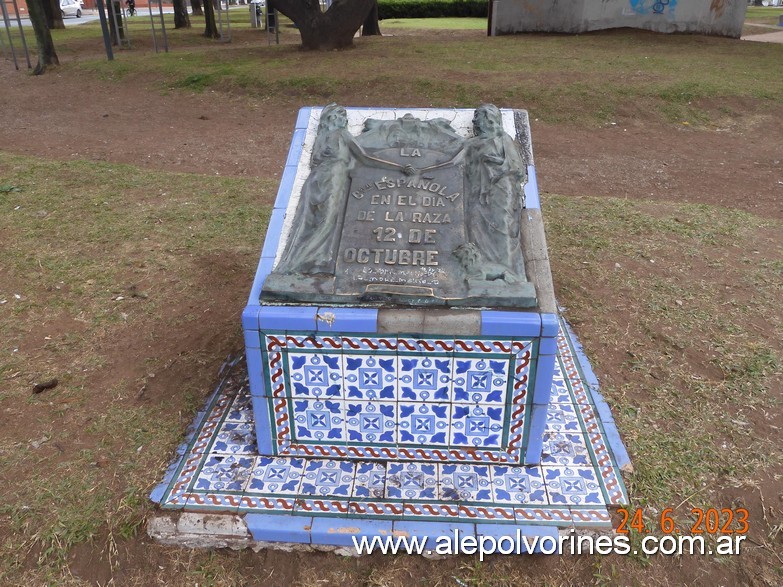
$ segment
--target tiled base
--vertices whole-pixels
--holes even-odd
[[[432,526],[413,525],[414,531],[435,536],[442,526],[456,524],[469,534],[485,524],[504,525],[501,531],[512,536],[518,527],[542,535],[534,528],[611,528],[608,506],[628,503],[619,468],[627,464],[627,457],[611,418],[599,418],[599,414],[611,415],[598,392],[588,364],[589,381],[585,381],[584,358],[576,349],[569,329],[563,328],[559,337],[551,402],[547,408],[547,420],[543,435],[544,456],[539,466],[515,466],[467,459],[461,463],[435,463],[396,461],[346,460],[297,456],[258,457],[253,431],[253,414],[244,371],[238,365],[216,390],[202,416],[197,420],[193,437],[179,450],[181,456],[151,496],[163,509],[242,514],[255,540],[344,545],[348,531],[336,527],[354,529],[356,534],[382,535],[405,523],[424,523]]]

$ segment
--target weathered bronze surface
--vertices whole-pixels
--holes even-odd
[[[445,119],[422,121],[408,114],[394,121],[366,120],[364,131],[354,138],[346,129],[345,109],[334,106],[327,107],[322,114],[312,156],[311,172],[303,187],[292,230],[280,262],[265,283],[261,298],[270,301],[367,304],[390,303],[409,305],[535,307],[535,288],[526,279],[520,240],[520,217],[524,204],[523,186],[526,179],[526,164],[512,138],[503,131],[498,108],[482,104],[474,114],[474,137],[461,138]]]

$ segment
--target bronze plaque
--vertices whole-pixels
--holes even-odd
[[[513,139],[503,132],[499,109],[488,104],[478,107],[474,117],[474,137],[460,136],[443,117],[423,121],[408,114],[395,120],[365,119],[363,132],[355,136],[348,132],[346,110],[333,104],[322,112],[310,162],[310,173],[303,186],[291,228],[275,268],[263,285],[262,298],[268,301],[321,303],[528,307],[536,305],[535,286],[526,280],[518,223],[524,206],[525,161]]]
[[[464,293],[463,278],[452,252],[465,240],[463,182],[461,167],[452,166],[412,176],[365,167],[357,169],[353,174],[335,272],[335,291],[341,293],[365,294],[369,284],[376,286],[368,291],[380,291],[377,286],[390,285],[401,286],[393,291],[402,292],[408,289],[421,295],[427,291],[440,298],[461,297]],[[394,154],[383,153],[383,157],[393,161]]]

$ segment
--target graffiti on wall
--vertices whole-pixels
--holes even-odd
[[[655,14],[661,14],[668,13],[669,15],[673,15],[678,0],[629,0],[631,9],[635,12],[642,15]]]

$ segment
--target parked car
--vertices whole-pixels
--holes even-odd
[[[60,0],[60,5],[61,13],[63,17],[70,16],[74,16],[81,19],[82,14],[81,5],[79,0]]]

